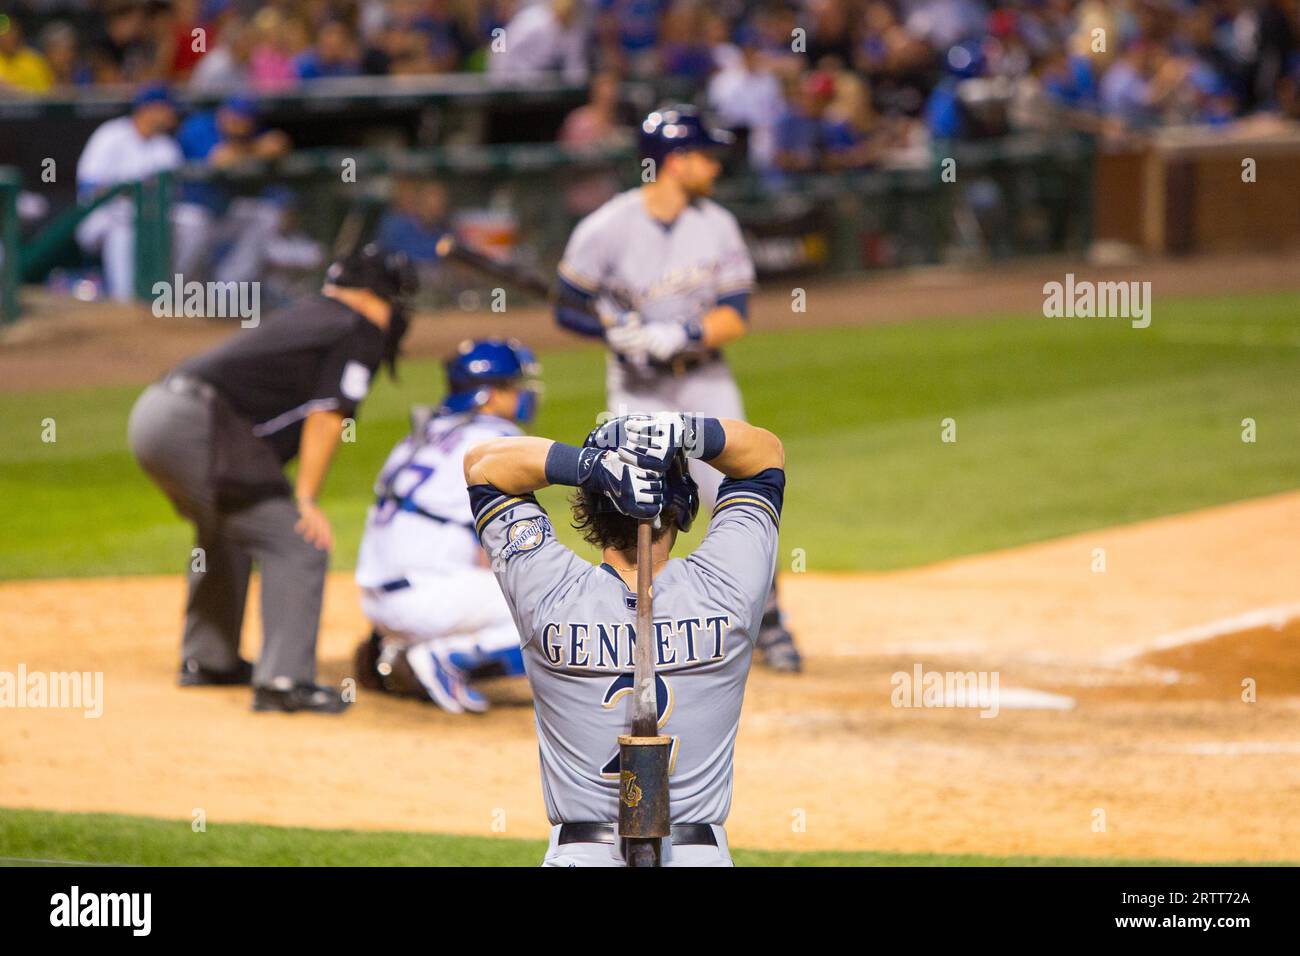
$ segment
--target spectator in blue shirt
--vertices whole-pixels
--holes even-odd
[[[264,240],[279,227],[282,203],[254,196],[232,201],[222,184],[206,180],[182,180],[175,218],[175,269],[186,277],[210,270],[217,281],[251,281],[259,273]],[[221,169],[252,160],[269,160],[284,156],[290,149],[290,139],[280,130],[260,130],[257,103],[249,97],[231,97],[216,109],[193,114],[181,126],[176,136],[186,163]]]
[[[407,181],[398,185],[395,205],[383,216],[378,227],[376,241],[387,251],[405,253],[414,263],[436,263],[440,258],[436,248],[438,242],[448,231],[448,194],[444,185],[436,181],[417,182]]]
[[[360,61],[352,31],[347,25],[340,21],[329,21],[322,26],[314,46],[296,58],[295,67],[300,78],[304,80],[338,77],[360,76]]]

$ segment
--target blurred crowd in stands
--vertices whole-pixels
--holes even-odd
[[[651,80],[708,103],[726,124],[747,131],[750,163],[760,171],[861,168],[937,140],[998,135],[1010,129],[1072,126],[1114,136],[1172,124],[1222,125],[1255,113],[1300,118],[1300,0],[1027,0],[999,5],[969,0],[270,0],[28,0],[0,18],[0,96],[43,94],[94,85],[164,82],[190,90],[252,95],[301,89],[323,79],[475,72],[512,78],[550,72],[574,83],[593,82],[592,108],[565,129],[572,141],[600,142],[622,118],[606,109],[608,88],[622,79]]]
[[[201,91],[282,92],[326,78],[425,75],[464,71],[511,75],[549,70],[577,83],[603,71],[634,79],[667,79],[703,91],[730,120],[757,126],[756,119],[789,110],[796,128],[805,114],[822,120],[822,138],[831,163],[855,163],[866,154],[863,133],[888,117],[922,117],[941,135],[961,125],[958,85],[971,79],[1022,86],[1016,97],[1138,128],[1171,123],[1217,123],[1264,109],[1296,115],[1300,60],[1300,0],[1026,0],[997,4],[973,0],[268,0],[25,0],[0,7],[0,95],[41,94],[94,85],[162,81]],[[789,161],[806,161],[808,130],[787,129]]]
[[[936,142],[996,137],[1010,131],[1076,129],[1125,140],[1159,127],[1195,126],[1210,130],[1300,120],[1300,0],[936,0],[23,0],[0,9],[0,98],[74,95],[88,86],[130,91],[137,108],[116,122],[116,140],[101,138],[99,161],[83,163],[78,182],[85,198],[124,178],[186,162],[214,167],[285,154],[291,144],[258,123],[258,96],[323,88],[333,95],[364,78],[388,77],[396,89],[409,77],[473,72],[519,84],[544,73],[590,89],[588,102],[569,116],[557,134],[560,143],[576,146],[628,143],[635,118],[619,96],[624,82],[652,83],[659,94],[703,103],[741,136],[751,167],[776,188],[793,173],[926,164]],[[193,186],[182,204],[190,224],[178,223],[179,254],[202,258],[217,275],[240,275],[261,270],[239,237],[265,236],[284,206],[265,196],[256,205],[231,203],[215,186]],[[421,257],[439,236],[448,199],[439,186],[403,185],[384,227],[389,241]],[[577,215],[618,188],[608,176],[574,184],[564,201]],[[215,96],[225,105],[182,120],[169,99],[177,91]],[[115,295],[126,296],[128,262],[109,283]],[[114,161],[124,148],[141,163]]]

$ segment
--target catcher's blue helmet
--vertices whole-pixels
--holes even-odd
[[[695,108],[689,105],[671,105],[658,108],[647,115],[641,126],[639,139],[641,157],[653,159],[657,165],[673,152],[707,149],[724,149],[736,141],[733,134],[726,130],[715,128],[705,123]]]
[[[690,475],[685,452],[679,451],[665,475],[665,493],[664,510],[675,508],[676,524],[681,532],[689,531],[698,513],[700,505],[700,496],[697,484]],[[622,425],[630,415],[612,418],[593,429],[583,442],[583,446],[614,450],[622,441]],[[603,494],[587,496],[589,510],[608,511],[617,511],[613,503]]]
[[[445,413],[462,413],[477,409],[488,400],[490,386],[514,386],[521,389],[519,404],[515,417],[520,422],[529,422],[536,410],[540,367],[531,351],[517,340],[492,338],[463,341],[454,356],[445,362],[449,393],[442,403],[441,411]]]

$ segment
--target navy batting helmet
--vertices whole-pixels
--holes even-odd
[[[677,527],[684,533],[689,531],[699,511],[700,501],[698,486],[689,473],[685,452],[679,450],[665,475],[665,493],[664,510],[673,509]],[[622,427],[629,415],[612,418],[593,429],[583,442],[583,446],[614,450],[622,441]],[[586,495],[589,511],[617,511],[613,503],[604,494],[594,495]]]
[[[487,401],[490,386],[515,386],[521,389],[519,404],[515,417],[520,422],[529,422],[535,413],[539,388],[536,378],[540,373],[540,368],[531,351],[517,340],[492,338],[462,341],[456,354],[445,362],[449,393],[442,403],[441,411],[448,413],[461,413],[475,410]]]
[[[649,114],[641,125],[639,141],[641,157],[653,159],[657,165],[673,152],[707,149],[724,149],[735,142],[734,135],[726,130],[715,128],[707,124],[692,105],[671,105],[658,108]]]

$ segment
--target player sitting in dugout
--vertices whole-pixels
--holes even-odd
[[[392,450],[375,483],[376,499],[368,514],[356,570],[363,610],[375,630],[356,652],[356,672],[365,687],[428,700],[451,713],[484,713],[489,701],[471,685],[475,677],[523,675],[520,643],[513,619],[478,545],[462,474],[465,449],[486,439],[522,434],[519,424],[531,421],[537,406],[539,368],[532,353],[516,340],[485,339],[464,342],[446,364],[448,395],[437,409],[418,407],[412,413],[412,431]]]
[[[544,799],[553,826],[544,866],[625,866],[616,831],[620,782],[618,736],[630,732],[636,613],[636,546],[638,519],[658,520],[652,539],[654,642],[659,733],[673,738],[668,800],[672,830],[661,849],[664,866],[731,866],[724,825],[731,803],[734,746],[745,687],[774,571],[785,480],[783,446],[772,433],[737,420],[661,414],[616,418],[591,432],[581,448],[537,437],[501,437],[470,448],[463,462],[477,531],[518,627],[535,706]],[[551,484],[574,486],[573,522],[602,553],[602,564],[593,565],[557,541],[549,518],[532,493]],[[689,557],[669,559],[679,531],[690,529],[701,500],[686,459],[706,461],[724,475],[706,536]]]

